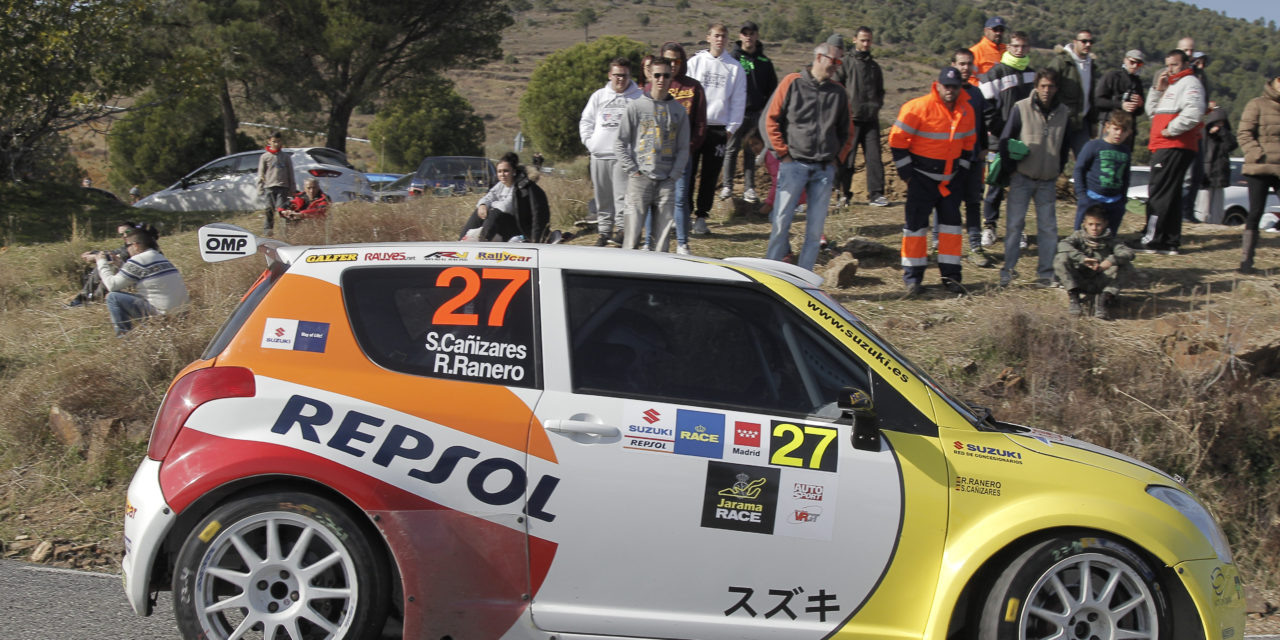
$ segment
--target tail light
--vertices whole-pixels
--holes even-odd
[[[410,187],[408,191],[408,195],[412,197],[422,196],[423,190],[420,188],[414,187]]]
[[[176,382],[166,395],[158,412],[148,445],[148,457],[154,460],[163,460],[177,435],[195,409],[208,401],[225,398],[254,396],[256,391],[254,375],[249,369],[241,367],[210,367],[189,373]]]
[[[342,175],[341,171],[321,169],[311,169],[307,172],[314,177],[331,178],[335,178]]]

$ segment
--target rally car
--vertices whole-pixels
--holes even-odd
[[[1221,528],[1179,480],[1131,458],[1057,434],[999,421],[952,396],[822,290],[814,274],[784,263],[559,246],[421,243],[293,247],[223,224],[200,231],[202,254],[210,261],[264,253],[269,265],[198,360],[177,375],[158,412],[148,449],[128,491],[123,572],[127,596],[137,614],[151,614],[157,591],[171,589],[180,630],[188,638],[363,638],[389,632],[408,638],[1166,638],[1229,639],[1244,635],[1243,587]]]

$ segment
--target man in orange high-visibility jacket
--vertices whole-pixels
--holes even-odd
[[[970,170],[977,142],[975,113],[962,86],[964,82],[959,71],[952,67],[945,67],[928,95],[911,100],[902,106],[890,132],[889,142],[898,174],[907,184],[904,233],[901,252],[907,295],[917,295],[923,292],[922,280],[928,261],[927,233],[930,214],[936,210],[938,217],[938,262],[943,285],[951,293],[964,294],[961,277],[962,228],[959,191],[949,188],[950,183],[962,184],[963,172]]]
[[[1003,55],[1006,50],[1004,39],[1007,32],[1007,25],[1003,18],[997,16],[988,19],[984,27],[984,37],[973,45],[970,49],[974,56],[975,71],[967,81],[977,87],[980,81],[978,76],[987,72],[991,67],[1000,62]]]

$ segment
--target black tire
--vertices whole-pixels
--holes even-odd
[[[1130,632],[1143,632],[1154,638],[1170,638],[1171,618],[1168,601],[1158,575],[1144,559],[1126,544],[1104,536],[1060,536],[1036,544],[1010,561],[995,580],[982,603],[978,637],[983,640],[1036,640],[1052,637],[1063,637],[1106,640]],[[1109,595],[1099,593],[1113,579],[1115,583]],[[1090,596],[1082,598],[1082,576]],[[1066,597],[1057,588],[1060,583],[1065,589]]]
[[[251,628],[243,637],[268,639],[301,637],[309,640],[378,637],[386,620],[389,595],[385,557],[380,546],[372,543],[367,527],[362,527],[332,501],[302,493],[272,493],[239,498],[215,509],[192,530],[177,557],[173,581],[174,609],[183,638],[228,638],[246,623]],[[269,548],[273,532],[277,544]]]
[[[1233,207],[1225,212],[1223,220],[1223,224],[1230,226],[1243,226],[1247,220],[1247,212],[1245,209],[1238,207]]]

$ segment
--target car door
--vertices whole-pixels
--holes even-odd
[[[550,568],[541,584],[535,582],[531,613],[537,628],[551,632],[672,638],[822,638],[840,627],[870,597],[892,560],[903,516],[902,472],[887,439],[874,452],[853,449],[850,428],[834,404],[842,387],[872,390],[877,375],[784,301],[753,284],[564,273],[560,279],[543,270],[545,361],[565,363],[559,370],[548,364],[545,390],[535,412],[554,449],[560,478],[554,520],[529,520],[530,537],[555,542],[554,557],[531,559]]]

